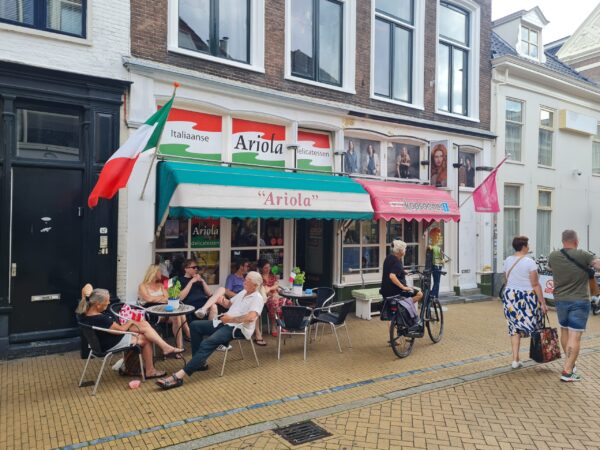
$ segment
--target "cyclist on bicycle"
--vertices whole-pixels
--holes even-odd
[[[407,244],[401,240],[394,240],[392,243],[391,252],[386,258],[383,265],[383,272],[380,292],[384,298],[399,295],[405,297],[410,297],[415,304],[422,299],[423,294],[420,290],[416,290],[407,286],[406,279],[406,272],[402,262],[406,249]]]

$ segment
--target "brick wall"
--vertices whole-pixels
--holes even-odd
[[[434,114],[435,86],[436,18],[436,1],[427,0],[425,25],[424,112],[371,99],[370,94],[371,5],[369,0],[357,0],[356,63],[355,95],[300,83],[284,79],[285,44],[284,33],[285,13],[283,0],[265,0],[265,73],[261,74],[201,59],[167,52],[167,0],[158,0],[151,2],[144,0],[131,0],[131,51],[133,56],[260,86],[319,99],[341,102],[390,113],[394,113],[489,130],[490,120],[491,65],[490,59],[491,13],[491,0],[476,0],[481,5],[480,68],[480,123]]]

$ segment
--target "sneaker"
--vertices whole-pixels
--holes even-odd
[[[575,365],[572,370],[572,373],[576,373],[577,372],[577,368]]]
[[[563,372],[560,379],[564,382],[574,382],[581,381],[582,377],[579,375],[575,373],[568,374],[564,372]]]
[[[521,368],[523,367],[523,363],[520,361],[513,361],[511,365],[512,369],[516,369]]]
[[[227,346],[223,345],[219,345],[216,350],[217,351],[224,352],[232,349],[232,346],[230,345]]]
[[[204,319],[205,315],[206,317],[206,312],[200,308],[201,309],[196,310],[194,314],[199,319]]]

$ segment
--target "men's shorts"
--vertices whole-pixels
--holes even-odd
[[[580,300],[556,301],[556,308],[559,324],[561,328],[567,328],[571,330],[581,332],[585,331],[591,307],[590,300]]]

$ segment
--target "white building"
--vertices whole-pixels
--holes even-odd
[[[497,133],[496,162],[500,161],[506,153],[511,156],[498,173],[497,183],[501,207],[497,222],[498,228],[496,271],[501,271],[502,260],[512,253],[511,242],[514,235],[527,235],[530,239],[530,250],[538,257],[560,247],[560,234],[565,229],[575,229],[579,235],[581,248],[600,253],[600,237],[596,232],[600,224],[600,214],[596,203],[600,196],[600,178],[592,156],[592,149],[600,139],[600,87],[559,60],[553,53],[545,52],[542,43],[543,31],[548,22],[538,7],[526,11],[521,11],[493,22],[492,49],[492,129]]]

